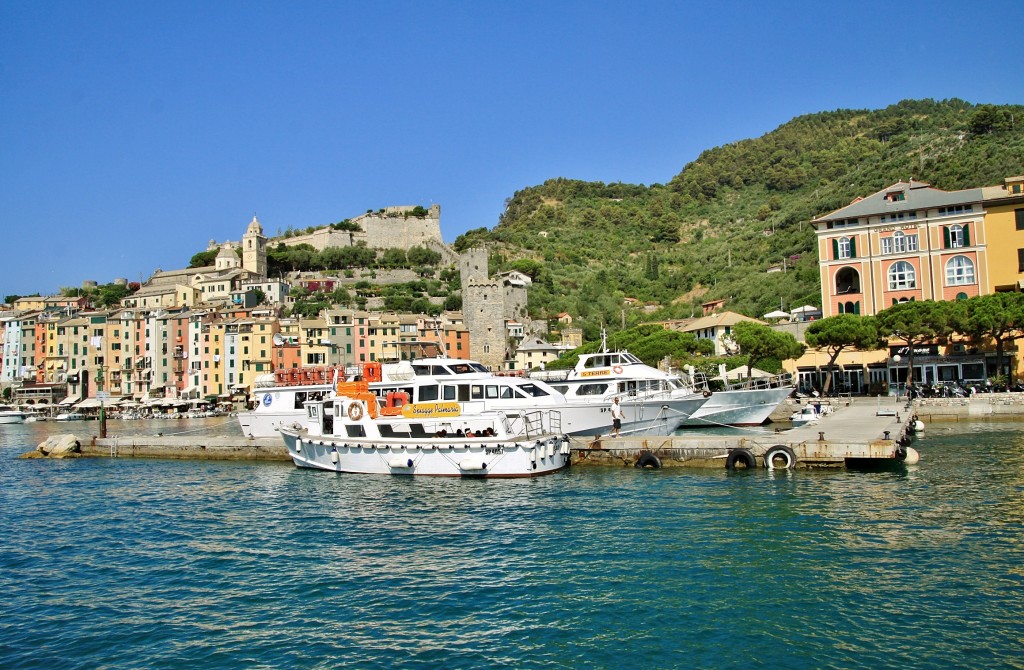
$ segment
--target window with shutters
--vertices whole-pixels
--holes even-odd
[[[944,248],[950,249],[961,248],[966,246],[970,246],[970,237],[968,227],[956,224],[943,227],[944,241]]]
[[[841,259],[848,259],[852,257],[851,252],[851,239],[847,237],[838,238],[837,245],[837,249],[836,258]]]
[[[1024,230],[1024,209],[1016,209],[1015,214],[1016,230]]]

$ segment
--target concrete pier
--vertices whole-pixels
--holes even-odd
[[[679,435],[655,437],[574,437],[570,439],[574,466],[616,466],[653,465],[652,456],[660,467],[691,467],[724,468],[732,453],[743,450],[750,455],[734,454],[738,466],[765,467],[765,456],[774,448],[787,448],[794,458],[793,467],[838,467],[854,463],[898,461],[907,453],[899,444],[907,437],[915,409],[892,398],[858,398],[836,402],[831,413],[824,415],[817,424],[771,433],[761,429],[746,431],[738,429],[731,435],[712,435],[699,431],[687,431]],[[215,460],[255,460],[291,462],[281,438],[210,437],[193,434],[186,436],[145,435],[106,437],[75,437],[81,446],[76,455],[98,457],[122,457]],[[783,454],[782,465],[789,466]],[[799,406],[789,405],[795,411]]]
[[[905,454],[900,445],[910,432],[912,410],[890,398],[859,398],[840,402],[816,424],[773,433],[755,432],[719,436],[696,433],[662,437],[573,438],[574,465],[641,465],[653,462],[648,458],[641,462],[645,454],[653,455],[662,467],[725,467],[730,453],[736,450],[745,450],[752,455],[757,466],[765,466],[764,456],[774,447],[787,447],[796,458],[795,467],[834,467],[869,462],[900,461]]]
[[[209,437],[200,435],[180,436],[123,436],[80,440],[82,456],[158,458],[209,460],[260,460],[292,462],[281,438]]]

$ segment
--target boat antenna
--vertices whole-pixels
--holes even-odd
[[[606,329],[602,328],[601,333],[601,353],[608,353],[607,346],[607,336]]]

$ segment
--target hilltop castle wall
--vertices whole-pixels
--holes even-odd
[[[333,247],[354,246],[361,242],[374,249],[399,248],[407,250],[415,246],[434,248],[443,243],[440,226],[440,205],[436,204],[431,206],[426,217],[405,216],[414,208],[410,206],[386,207],[383,212],[369,212],[350,220],[360,227],[360,231],[345,231],[323,228],[310,234],[271,239],[271,246],[282,243],[289,247],[307,243],[319,251]]]

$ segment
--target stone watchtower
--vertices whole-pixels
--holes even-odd
[[[242,268],[260,277],[266,278],[268,269],[267,262],[267,239],[264,235],[262,227],[255,214],[242,239]]]
[[[462,287],[464,322],[470,334],[470,357],[495,371],[505,369],[508,341],[506,323],[506,302],[502,282],[488,277],[488,253],[486,248],[478,247],[466,251],[458,257]]]

